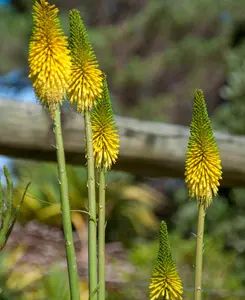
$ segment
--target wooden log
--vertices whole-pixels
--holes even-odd
[[[120,138],[120,153],[119,160],[113,168],[115,170],[120,170],[137,174],[148,177],[177,177],[182,178],[184,174],[185,155],[189,136],[189,128],[183,126],[145,121],[122,117],[116,117],[116,121],[119,128]],[[52,123],[49,116],[39,104],[33,103],[18,102],[6,99],[0,99],[0,154],[10,157],[44,161],[55,161],[56,157],[54,136],[52,127]],[[245,137],[215,132],[215,136],[220,150],[223,169],[223,179],[222,184],[226,186],[245,186]],[[67,163],[77,165],[85,165],[84,137],[84,129],[83,116],[69,109],[67,109],[62,115],[63,132]]]

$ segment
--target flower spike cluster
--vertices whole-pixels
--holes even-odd
[[[94,108],[91,115],[91,120],[93,135],[93,146],[94,150],[95,164],[97,168],[101,167],[107,170],[111,168],[112,164],[116,162],[118,156],[119,150],[119,137],[115,122],[111,105],[107,83],[106,77],[104,74],[103,85],[103,90],[101,99],[98,100],[97,104]]]
[[[167,227],[166,222],[162,221],[160,226],[159,237],[159,248],[157,260],[153,273],[151,280],[151,283],[149,287],[150,291],[150,300],[162,299],[175,300],[181,300],[182,298],[183,290],[182,283],[177,270],[176,265],[171,253],[171,249],[169,244]]]
[[[59,10],[54,5],[50,5],[47,1],[43,0],[38,1],[36,0],[33,6],[33,19],[34,25],[29,48],[29,59],[28,59],[30,71],[29,78],[32,79],[34,89],[37,96],[43,105],[49,109],[51,116],[52,116],[55,109],[63,101],[68,84],[70,73],[70,60],[68,46],[68,42],[61,28],[59,20],[57,16]]]
[[[97,60],[91,45],[88,38],[85,27],[81,18],[78,10],[74,9],[70,11],[70,41],[69,41],[71,53],[71,60],[72,64],[71,69],[71,75],[68,92],[69,99],[72,105],[76,104],[77,111],[82,112],[86,110],[90,110],[98,99],[101,97],[102,89],[102,79],[103,81],[102,71],[98,68],[99,66]]]
[[[222,177],[222,172],[221,161],[218,148],[213,135],[211,124],[207,111],[203,91],[201,90],[195,90],[193,115],[190,127],[191,127],[191,133],[189,141],[186,162],[185,180],[188,188],[190,197],[196,197],[197,201],[206,208],[208,207],[212,200],[212,195],[216,196],[218,191],[219,181]]]

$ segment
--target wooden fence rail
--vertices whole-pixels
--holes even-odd
[[[119,128],[120,138],[120,157],[113,169],[122,170],[149,177],[183,177],[186,150],[189,134],[189,128],[183,126],[145,121],[122,117],[116,117],[116,121]],[[52,129],[52,124],[49,117],[39,104],[33,103],[18,102],[6,99],[0,99],[0,155],[4,155],[12,157],[46,161],[56,161],[56,154],[54,146],[54,137]],[[245,186],[245,137],[215,132],[217,142],[220,149],[223,169],[223,180],[222,184],[228,186]],[[66,155],[66,159],[69,164],[75,164],[84,165],[85,161],[84,144],[84,125],[82,116],[70,110],[68,110],[62,113],[62,120]]]

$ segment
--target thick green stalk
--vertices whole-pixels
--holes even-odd
[[[54,130],[56,141],[57,156],[59,176],[60,195],[61,201],[62,219],[65,239],[65,243],[67,260],[69,280],[71,300],[79,300],[80,298],[79,283],[77,270],[76,257],[73,239],[71,219],[70,208],[68,193],[68,184],[66,171],[65,156],[63,142],[61,123],[60,113],[60,109],[58,107],[55,111],[54,122]]]
[[[197,238],[196,243],[196,259],[195,278],[195,300],[201,300],[201,296],[202,278],[202,271],[203,251],[203,242],[204,230],[205,210],[203,205],[199,203],[198,220]]]
[[[88,207],[89,213],[88,236],[88,253],[89,285],[89,290],[90,300],[97,300],[97,291],[96,293],[97,285],[97,242],[96,244],[97,239],[96,230],[97,230],[96,225],[96,202],[95,181],[94,158],[93,149],[92,130],[90,116],[90,112],[85,110],[85,125],[86,139],[87,155],[88,177]]]
[[[101,300],[105,300],[105,171],[101,168],[99,172],[99,217],[98,232],[99,236],[98,237],[98,259],[99,279],[99,290],[98,299]]]

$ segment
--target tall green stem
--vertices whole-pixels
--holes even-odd
[[[68,184],[66,170],[65,158],[63,142],[61,123],[60,113],[60,109],[58,107],[55,111],[54,122],[54,129],[56,141],[57,156],[59,176],[59,182],[61,203],[62,217],[63,227],[64,231],[66,252],[67,259],[68,271],[70,290],[71,300],[80,300],[79,283],[77,269],[75,249],[74,246],[71,220],[70,207],[68,195]]]
[[[86,138],[87,154],[88,176],[88,207],[89,213],[88,236],[88,260],[89,278],[89,290],[90,300],[97,300],[97,291],[96,293],[97,285],[97,251],[96,246],[97,248],[96,240],[97,242],[96,229],[96,201],[95,182],[94,159],[93,151],[92,134],[92,130],[90,116],[90,112],[86,110],[85,115],[85,124]]]
[[[99,295],[98,299],[100,300],[104,300],[105,298],[105,171],[101,168],[99,172],[99,222],[98,227],[99,225],[98,232],[99,233],[98,240],[98,253],[99,253],[98,257],[99,279]]]
[[[203,244],[204,226],[205,214],[205,210],[203,205],[199,204],[198,219],[198,228],[197,232],[196,249],[196,259],[195,278],[195,300],[201,300],[201,295],[202,277],[202,271],[203,251]]]

